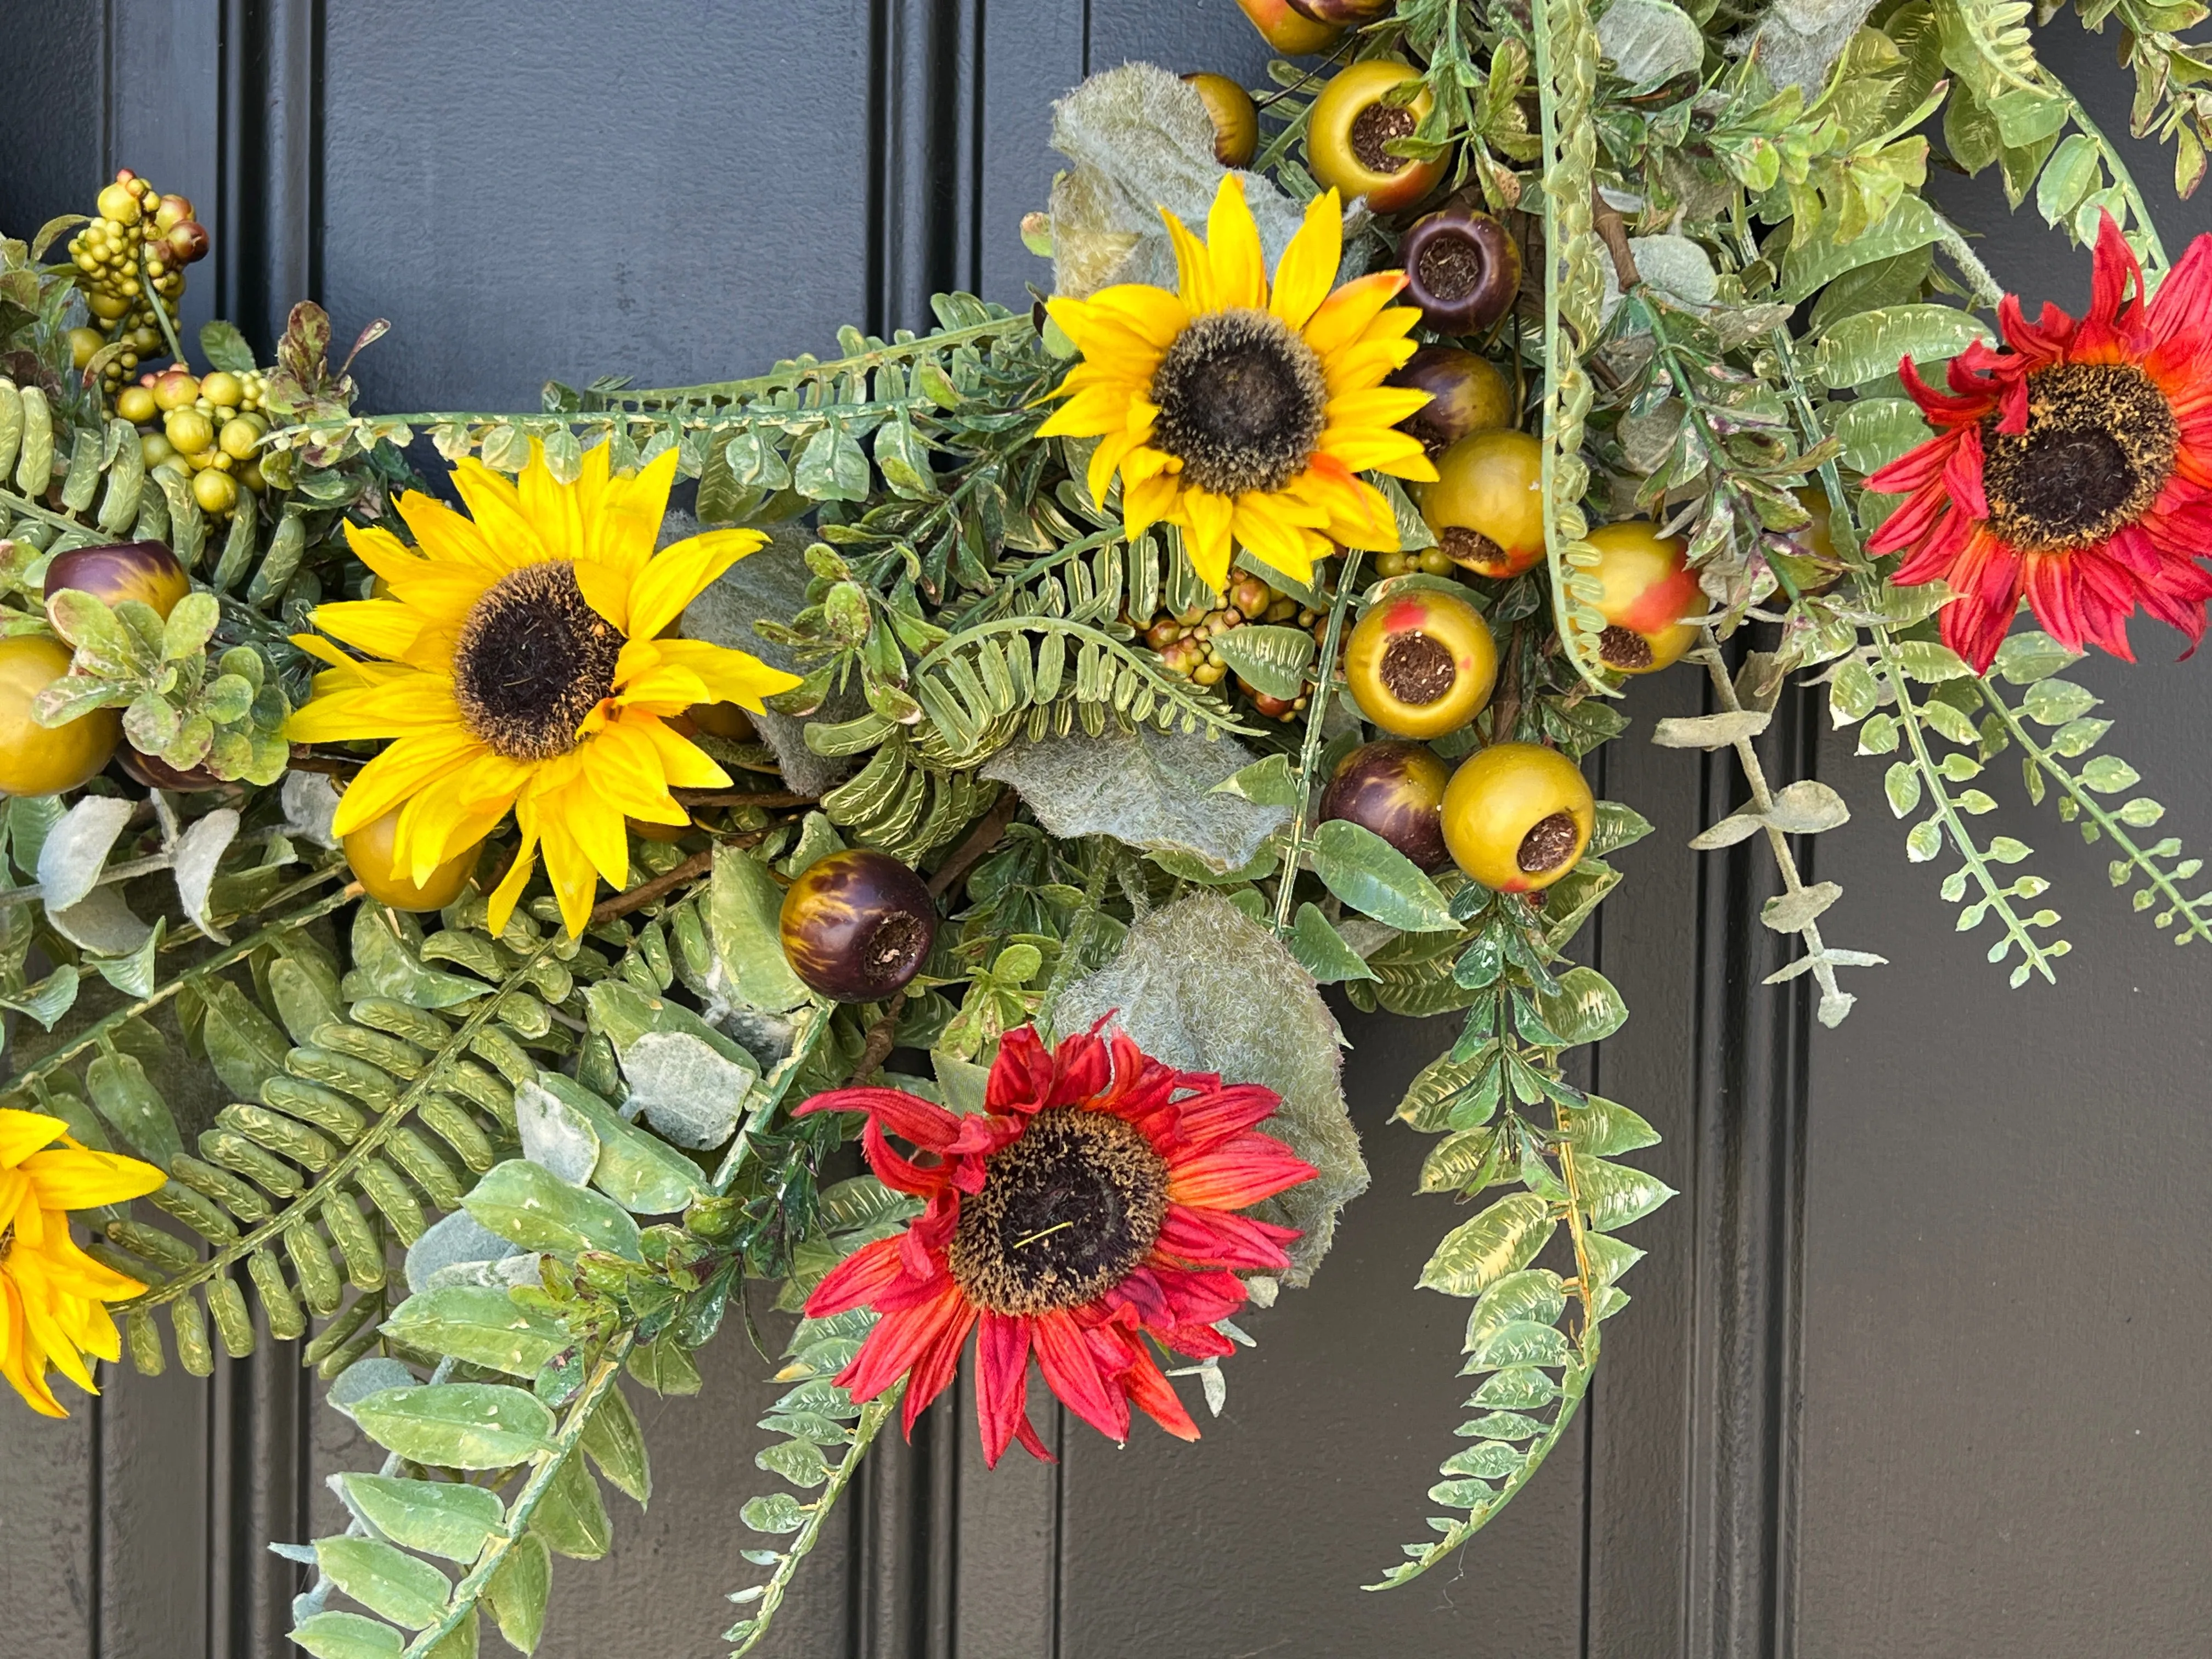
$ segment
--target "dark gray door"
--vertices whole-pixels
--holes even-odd
[[[1455,1565],[1386,1596],[1358,1589],[1415,1537],[1459,1402],[1459,1304],[1411,1288],[1449,1206],[1412,1194],[1422,1144],[1387,1120],[1404,1082],[1449,1039],[1443,1026],[1352,1017],[1352,1094],[1376,1176],[1316,1284],[1253,1322],[1259,1349],[1233,1363],[1228,1409],[1198,1446],[1110,1444],[1060,1423],[1059,1465],[980,1468],[967,1401],[955,1400],[875,1461],[785,1617],[775,1654],[879,1659],[1109,1659],[1155,1650],[1200,1656],[1877,1656],[2198,1654],[2212,1641],[2212,1398],[2200,1259],[2212,1212],[2201,1006],[2206,952],[2178,952],[2105,890],[2102,853],[2014,796],[2003,806],[2059,888],[2075,948],[2058,988],[2008,993],[1881,807],[1879,762],[1856,758],[1806,702],[1771,738],[1777,770],[1836,782],[1861,817],[1806,851],[1847,890],[1832,933],[1904,964],[1864,975],[1859,1009],[1839,1033],[1812,1026],[1801,994],[1759,988],[1776,948],[1756,919],[1765,872],[1746,851],[1696,859],[1683,843],[1730,804],[1729,772],[1628,739],[1607,752],[1603,787],[1656,821],[1595,931],[1600,958],[1635,1012],[1601,1054],[1602,1085],[1663,1129],[1653,1166],[1684,1195],[1636,1230],[1647,1251],[1579,1428],[1524,1497]],[[383,314],[397,326],[361,368],[369,407],[529,408],[544,377],[701,380],[830,343],[836,325],[919,325],[933,289],[967,285],[1012,303],[1043,275],[1015,230],[1049,179],[1046,100],[1091,70],[1135,57],[1257,78],[1263,53],[1231,0],[641,0],[620,7],[570,0],[0,0],[9,117],[0,124],[0,224],[20,235],[128,163],[200,203],[221,253],[194,293],[264,341],[294,297],[319,296],[343,331]],[[272,1347],[202,1382],[125,1376],[64,1425],[0,1409],[0,1589],[9,1659],[260,1659],[280,1653],[291,1574],[258,1541],[333,1529],[321,1476],[370,1458]],[[558,1570],[546,1654],[713,1653],[737,1584],[766,1369],[733,1335],[714,1347],[696,1400],[640,1402],[661,1469],[650,1513],[620,1510],[611,1559]],[[2212,672],[2145,636],[2145,666],[2082,665],[2179,833],[2212,823],[2212,769],[2199,742]],[[2087,264],[1974,185],[1943,191],[2010,287],[2079,305]],[[2127,114],[2108,46],[2058,23],[2045,38],[2115,131]],[[1640,690],[1638,721],[1698,708],[1686,672]],[[2168,211],[2169,240],[2212,221],[2201,204]]]

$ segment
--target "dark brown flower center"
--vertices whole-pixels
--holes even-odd
[[[1486,273],[1488,263],[1470,237],[1447,235],[1431,238],[1419,253],[1417,268],[1421,285],[1432,298],[1447,302],[1460,300],[1473,293]]]
[[[496,753],[509,759],[538,761],[554,758],[577,747],[577,726],[611,691],[624,636],[586,602],[570,562],[548,562],[520,568],[497,580],[474,605],[464,623],[453,656],[454,693],[465,725]]]
[[[963,1200],[959,1221],[947,1254],[951,1273],[971,1302],[1005,1315],[1029,1315],[1081,1305],[1125,1279],[1151,1249],[1165,1218],[1168,1166],[1138,1129],[1110,1114],[1055,1108],[1036,1114],[1020,1138],[988,1158],[982,1190]]]
[[[1310,347],[1280,319],[1267,312],[1243,309],[1200,315],[1176,337],[1155,371],[1149,394],[1159,409],[1152,443],[1181,460],[1187,483],[1221,495],[1279,489],[1304,468],[1324,429],[1327,389],[1319,360]]]
[[[2180,443],[2178,423],[2165,394],[2140,368],[2128,363],[2060,364],[2033,374],[2027,380],[2028,416],[2025,431],[2003,434],[1994,414],[1983,422],[1984,481],[1992,528],[2008,544],[2027,551],[2083,546],[2103,540],[2140,516],[2154,502],[2172,471]]]
[[[1516,863],[1524,874],[1537,875],[1553,870],[1572,856],[1579,830],[1571,813],[1559,811],[1540,820],[1525,833],[1516,853]]]

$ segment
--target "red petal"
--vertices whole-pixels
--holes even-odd
[[[835,1380],[857,1400],[871,1400],[909,1372],[948,1324],[963,1321],[973,1312],[956,1284],[948,1276],[938,1297],[918,1306],[888,1314],[877,1322],[856,1355]]]
[[[957,1133],[962,1119],[941,1107],[902,1091],[872,1086],[834,1091],[814,1096],[793,1109],[796,1115],[830,1110],[862,1112],[888,1130],[922,1149],[936,1150],[950,1145]]]
[[[1208,1089],[1173,1103],[1177,1115],[1176,1138],[1188,1147],[1201,1147],[1264,1121],[1280,1108],[1280,1097],[1274,1091],[1255,1084],[1238,1084]]]
[[[911,1427],[921,1412],[936,1399],[956,1376],[961,1351],[977,1317],[977,1310],[962,1295],[953,1317],[945,1323],[914,1365],[902,1403],[902,1431],[910,1439]]]
[[[1026,1383],[1030,1341],[1028,1320],[987,1310],[982,1312],[978,1328],[975,1374],[978,1420],[987,1466],[994,1468],[1018,1426],[1027,1429]]]
[[[1196,1441],[1200,1433],[1169,1382],[1139,1343],[1133,1362],[1121,1379],[1130,1400],[1169,1433],[1186,1441]]]
[[[1208,1152],[1170,1159],[1169,1198],[1176,1202],[1218,1210],[1240,1210],[1317,1176],[1317,1170],[1272,1137],[1247,1132]]]
[[[807,1317],[828,1317],[870,1303],[900,1277],[901,1267],[898,1240],[884,1238],[862,1246],[830,1271],[809,1296],[805,1307]]]
[[[1296,1230],[1274,1227],[1245,1216],[1210,1210],[1199,1210],[1170,1201],[1155,1247],[1162,1252],[1194,1265],[1240,1268],[1279,1268],[1290,1265],[1277,1240],[1297,1237]]]
[[[1076,1413],[1115,1442],[1126,1441],[1128,1425],[1127,1400],[1098,1370],[1096,1356],[1080,1328],[1067,1311],[1055,1310],[1036,1316],[1032,1322],[1032,1340],[1044,1380],[1054,1393]]]

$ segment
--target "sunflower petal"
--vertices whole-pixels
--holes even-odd
[[[1220,309],[1258,309],[1267,304],[1266,263],[1258,230],[1237,173],[1225,172],[1218,187],[1208,216],[1207,248],[1212,273],[1214,306]]]
[[[481,739],[457,725],[441,731],[426,732],[400,738],[372,759],[342,795],[331,825],[334,833],[342,836],[380,818],[419,790],[431,786],[459,769],[485,750]]]
[[[678,452],[671,447],[633,475],[611,475],[605,483],[598,514],[585,524],[589,557],[635,574],[652,557],[677,470]]]
[[[125,1202],[158,1190],[167,1178],[163,1171],[151,1164],[127,1157],[84,1149],[54,1149],[32,1153],[20,1165],[31,1180],[41,1206],[49,1210],[82,1209]]]
[[[549,561],[552,556],[524,508],[520,493],[514,483],[473,457],[464,457],[453,470],[452,480],[484,540],[506,568],[512,569]]]
[[[64,1120],[44,1114],[13,1109],[0,1109],[0,1170],[11,1169],[68,1133],[68,1125]]]
[[[1342,258],[1342,210],[1339,192],[1333,187],[1309,203],[1300,229],[1291,238],[1277,268],[1270,310],[1293,331],[1303,330],[1328,294]]]
[[[653,558],[631,586],[628,632],[633,636],[652,638],[677,621],[687,605],[732,565],[765,544],[766,536],[756,529],[711,531],[672,544]]]

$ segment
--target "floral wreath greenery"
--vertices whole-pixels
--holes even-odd
[[[1054,269],[1030,312],[940,295],[937,325],[719,386],[549,387],[537,413],[361,414],[321,310],[302,303],[267,364],[225,323],[179,340],[176,301],[209,240],[186,203],[127,173],[0,263],[0,1001],[19,1016],[0,1126],[0,1373],[40,1412],[125,1350],[145,1373],[292,1340],[387,1462],[339,1480],[349,1529],[283,1548],[311,1571],[292,1639],[325,1659],[474,1653],[483,1616],[525,1653],[540,1638],[552,1558],[608,1549],[602,1480],[642,1503],[647,1452],[618,1379],[684,1393],[708,1340],[762,1298],[796,1316],[760,1466],[790,1486],[753,1498],[737,1652],[760,1640],[859,1463],[895,1411],[908,1427],[973,1349],[985,1456],[1043,1449],[1025,1409],[1030,1374],[1102,1433],[1199,1434],[1178,1377],[1218,1413],[1243,1317],[1310,1279],[1365,1173],[1341,1092],[1330,984],[1355,1007],[1462,1021],[1397,1113],[1435,1141],[1419,1184],[1478,1206],[1446,1230],[1419,1283],[1469,1302],[1470,1419],[1386,1588],[1436,1565],[1513,1498],[1573,1420],[1638,1251],[1619,1235],[1671,1194],[1625,1158],[1657,1138],[1632,1109],[1577,1088],[1564,1062],[1627,1017],[1613,986],[1567,956],[1645,822],[1583,782],[1629,677],[1694,664],[1716,712],[1658,722],[1658,744],[1734,752],[1746,799],[1692,846],[1766,840],[1782,890],[1764,908],[1832,1026],[1852,1007],[1838,971],[1879,963],[1823,936],[1838,886],[1801,879],[1796,842],[1848,817],[1828,785],[1769,779],[1754,744],[1796,674],[1877,755],[1907,847],[2019,987],[2066,953],[2022,841],[1981,832],[1984,766],[2006,748],[2175,943],[2212,935],[2205,895],[2066,665],[2091,645],[2124,658],[2139,611],[2199,638],[2212,588],[2212,250],[2171,262],[2129,170],[2003,0],[1681,8],[1668,0],[1242,0],[1282,59],[1266,93],[1138,64],[1097,76],[1054,106],[1064,171],[1023,234]],[[2090,308],[2027,320],[1923,190],[1936,114],[1946,153],[2094,251]],[[2089,26],[2117,18],[2138,87],[2135,127],[2172,142],[2183,195],[2203,173],[2212,60],[2178,38],[2201,5],[2083,0]]]

